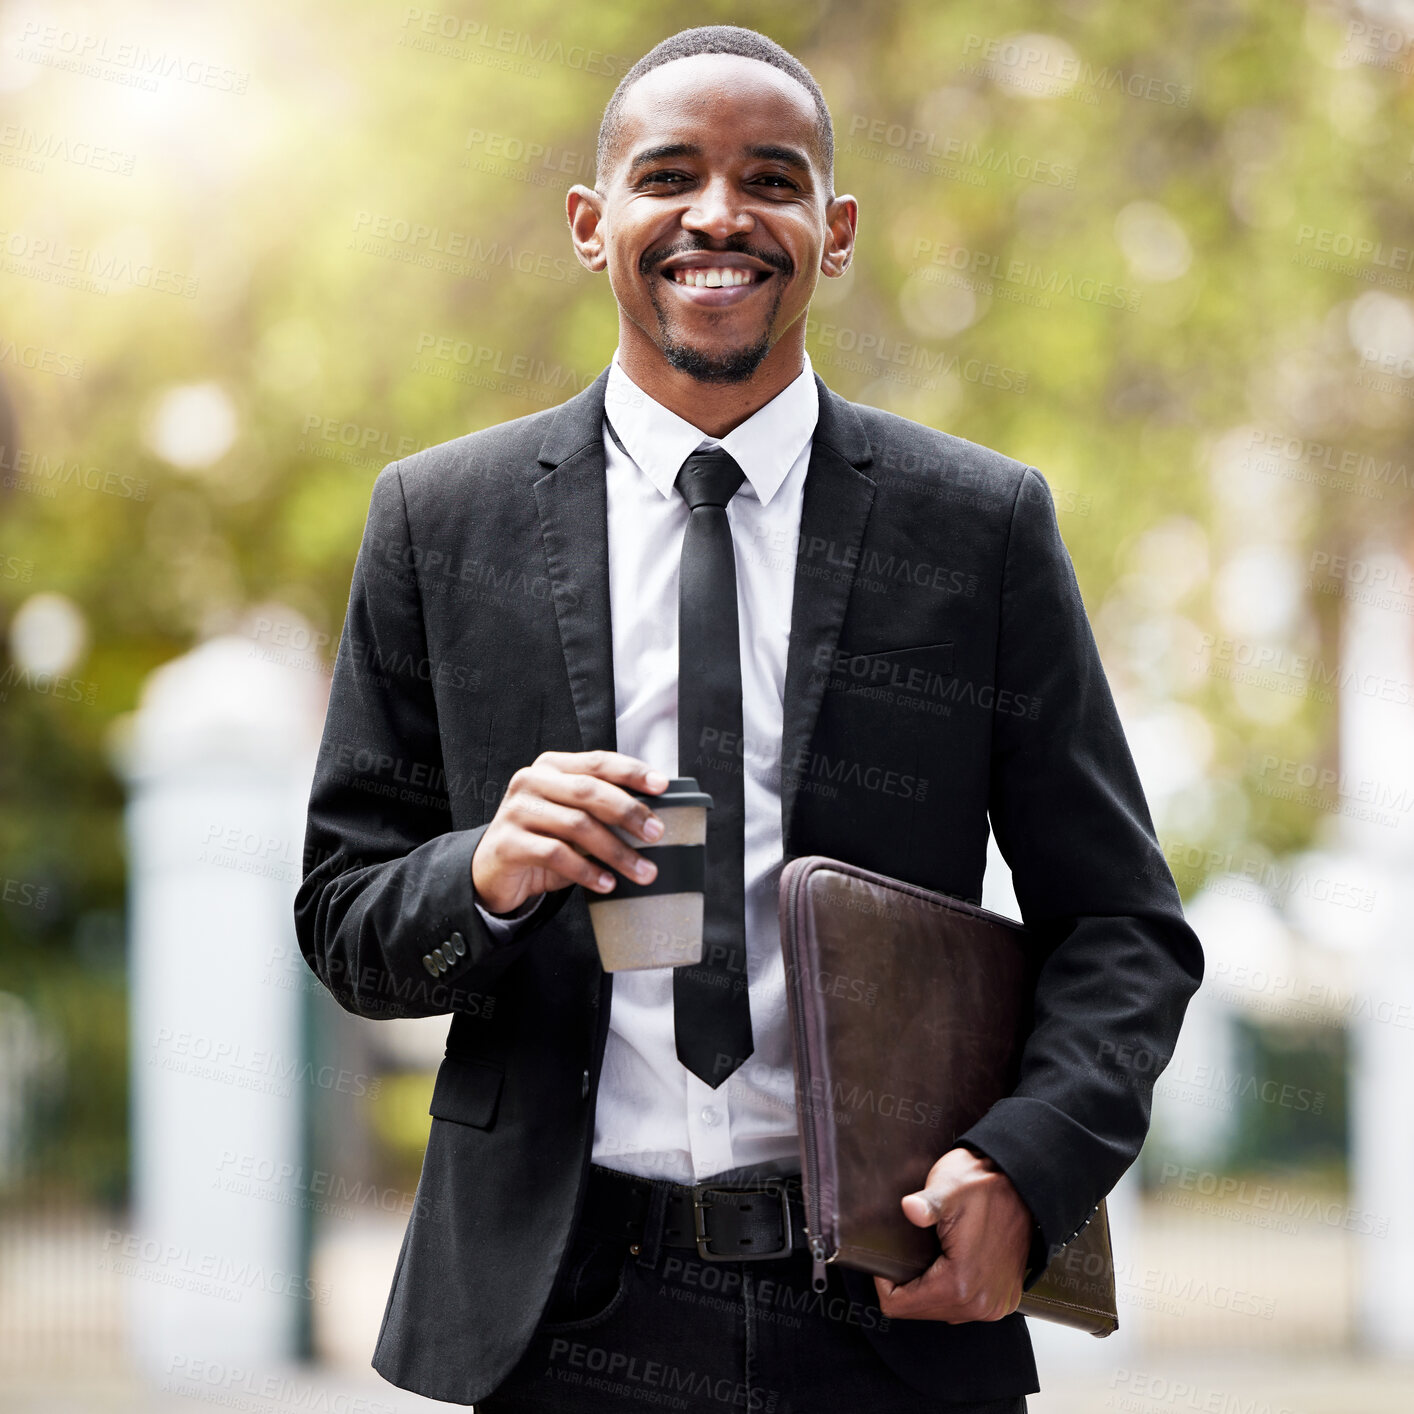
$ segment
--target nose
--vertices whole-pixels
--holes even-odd
[[[698,231],[714,239],[724,239],[736,233],[752,230],[755,218],[745,209],[745,202],[725,176],[708,180],[682,217],[682,224],[685,229]]]

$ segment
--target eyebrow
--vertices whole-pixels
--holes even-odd
[[[628,171],[630,177],[642,168],[660,161],[681,157],[702,157],[702,150],[698,145],[687,143],[672,143],[659,145],[642,151],[632,159]],[[757,144],[746,149],[749,156],[765,160],[776,160],[809,176],[811,169],[809,159],[801,149],[777,144]]]

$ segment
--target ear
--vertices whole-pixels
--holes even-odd
[[[844,274],[852,258],[857,223],[858,203],[853,196],[845,194],[833,197],[826,207],[826,238],[822,252],[820,265],[821,273],[827,277],[836,278]]]
[[[596,273],[605,269],[607,262],[602,226],[604,211],[604,199],[597,191],[581,184],[574,184],[568,191],[566,201],[567,219],[576,256],[585,268]]]

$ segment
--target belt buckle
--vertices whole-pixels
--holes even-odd
[[[792,1230],[787,1189],[783,1183],[773,1180],[760,1185],[729,1185],[715,1184],[709,1181],[693,1185],[691,1191],[695,1240],[699,1257],[706,1261],[741,1261],[760,1260],[788,1256],[792,1249]],[[705,1210],[713,1205],[704,1199],[708,1192],[751,1194],[755,1193],[772,1195],[779,1200],[782,1228],[782,1246],[769,1251],[745,1253],[716,1253],[710,1249],[708,1236],[705,1230]]]

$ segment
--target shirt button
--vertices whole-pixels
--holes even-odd
[[[710,1127],[714,1127],[720,1122],[721,1116],[718,1110],[711,1106],[704,1106],[700,1112],[700,1117],[703,1123]]]

